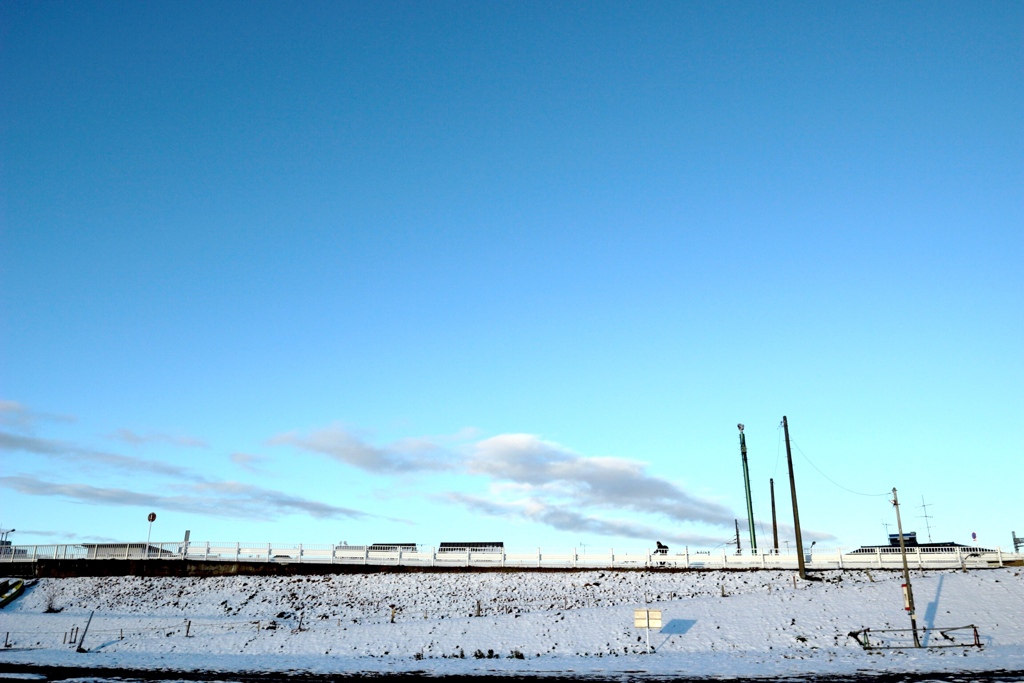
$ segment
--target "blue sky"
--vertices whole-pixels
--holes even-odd
[[[761,546],[770,538],[769,478],[774,476],[785,539],[792,525],[779,421],[789,416],[805,538],[831,546],[879,542],[894,517],[884,492],[899,488],[906,526],[924,535],[923,496],[935,539],[1009,546],[1011,529],[1024,534],[1018,494],[1021,479],[1024,130],[1024,7],[1019,3],[303,3],[5,3],[0,13],[0,524],[20,543],[144,538],[147,512],[158,512],[153,538],[326,543],[503,540],[511,548],[718,546],[746,517],[736,423],[745,423]]]

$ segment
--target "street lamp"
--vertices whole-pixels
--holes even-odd
[[[148,514],[147,519],[149,523],[149,530],[147,535],[146,552],[146,558],[148,559],[150,556],[150,540],[151,536],[152,524],[156,519],[156,514],[152,512]]]

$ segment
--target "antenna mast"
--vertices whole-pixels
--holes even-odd
[[[755,527],[748,467],[747,450],[745,442],[744,424],[738,424],[742,463],[747,507],[749,533],[752,553],[756,555],[757,547],[756,542]]]
[[[928,538],[929,543],[931,543],[932,539],[929,521],[933,516],[927,514],[927,507],[935,504],[926,504],[924,497],[922,494],[922,505],[918,507],[924,510],[924,514],[918,517],[922,517],[925,519]]]

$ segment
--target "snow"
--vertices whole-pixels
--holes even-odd
[[[901,592],[902,572],[823,572],[821,581],[794,582],[792,571],[698,572],[622,571],[350,574],[277,577],[42,579],[0,613],[0,639],[6,636],[11,646],[0,651],[0,665],[36,665],[217,672],[427,672],[438,675],[490,673],[600,675],[684,675],[692,677],[765,677],[873,673],[1024,672],[1024,570],[1015,567],[990,570],[913,572],[919,627],[977,626],[984,647],[865,650],[847,634],[854,630],[910,627]],[[649,633],[655,653],[646,653],[646,631],[633,627],[633,609],[662,609],[665,628]],[[82,653],[64,642],[75,627],[81,631],[94,610]],[[909,633],[872,634],[872,643],[886,638],[893,645],[910,644]],[[925,645],[948,644],[936,631],[923,635]],[[952,633],[958,643],[973,642],[971,629]],[[46,613],[48,603],[60,612]]]

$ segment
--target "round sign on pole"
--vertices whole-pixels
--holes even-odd
[[[148,515],[147,519],[150,523],[154,522],[156,519],[156,514],[152,512]]]

